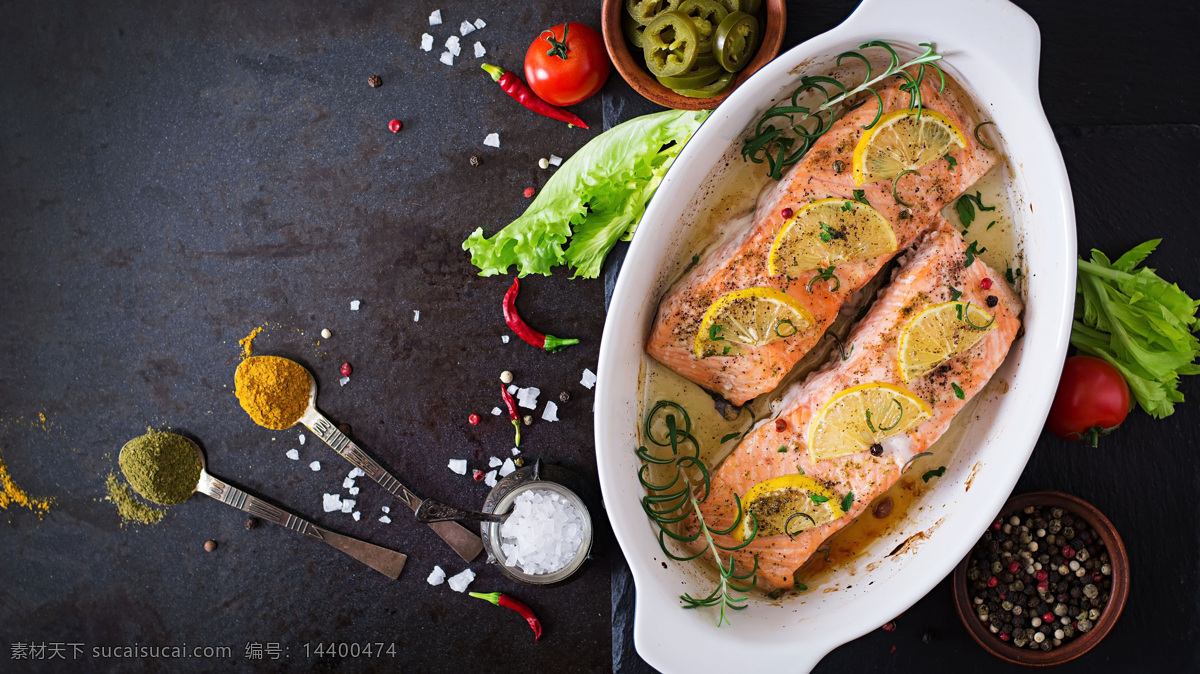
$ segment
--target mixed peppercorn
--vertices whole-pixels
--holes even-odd
[[[1064,509],[1030,506],[1017,513],[997,520],[973,548],[967,570],[967,581],[977,618],[1001,640],[1019,648],[1049,651],[1092,629],[1101,617],[1110,596],[1112,567],[1102,539],[1085,520]]]

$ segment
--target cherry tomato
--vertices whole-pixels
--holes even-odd
[[[600,35],[587,25],[575,22],[569,22],[544,31],[534,40],[527,51],[525,59],[525,77],[529,85],[538,96],[553,105],[568,106],[579,103],[593,96],[604,84],[609,74],[611,65]]]
[[[1095,447],[1100,436],[1108,434],[1124,421],[1130,409],[1130,392],[1126,382],[1118,370],[1102,359],[1081,355],[1071,357],[1066,360],[1058,388],[1049,413],[1047,428],[1058,437],[1072,441],[1085,440]]]

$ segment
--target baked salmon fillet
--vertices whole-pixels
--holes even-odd
[[[751,568],[757,556],[759,588],[792,588],[794,573],[825,540],[868,508],[869,503],[897,481],[905,464],[928,448],[945,432],[957,412],[981,390],[1002,363],[1019,329],[1022,304],[1000,275],[969,253],[960,235],[943,221],[912,250],[847,340],[847,349],[854,348],[845,361],[836,353],[830,363],[790,389],[783,398],[779,418],[787,423],[782,433],[771,420],[757,426],[713,474],[710,495],[701,508],[711,530],[732,528],[738,513],[735,494],[759,523],[759,533],[749,545],[735,553],[742,573]],[[812,433],[831,417],[821,415],[847,394],[867,389],[898,397],[883,404],[865,424],[880,434],[863,440],[862,451],[814,461],[812,455],[825,449],[809,446],[810,437],[827,444],[829,436]],[[949,306],[947,317],[977,340],[954,355],[927,363],[927,371],[914,378],[911,366],[899,364],[900,343],[911,344],[912,333],[904,333],[919,317],[936,315],[942,305]],[[739,526],[732,535],[716,537],[718,543],[732,547],[749,535]],[[793,490],[764,492],[764,486],[788,486]],[[852,491],[852,502],[843,515],[840,506]],[[902,393],[907,393],[926,407],[914,406]],[[890,411],[893,405],[905,413],[898,419]],[[811,507],[819,500],[824,517]],[[898,431],[883,439],[889,427]],[[792,514],[797,510],[811,513],[800,516]],[[781,518],[790,520],[780,529]]]
[[[895,196],[891,179],[857,184],[853,168],[855,149],[867,126],[879,113],[880,104],[873,98],[837,121],[775,187],[761,198],[749,229],[711,252],[667,294],[660,304],[647,344],[647,353],[679,374],[739,405],[775,387],[797,361],[812,349],[836,317],[843,303],[896,255],[907,248],[939,219],[937,213],[995,165],[997,156],[977,142],[973,133],[978,121],[965,93],[948,79],[945,91],[939,94],[936,80],[925,79],[922,92],[927,121],[941,114],[962,131],[962,148],[955,144],[946,158],[939,158],[896,180]],[[784,208],[799,214],[805,206],[822,199],[837,199],[849,209],[864,204],[880,216],[894,233],[895,246],[876,255],[830,265],[836,278],[814,280],[820,273],[814,269],[793,275],[770,269],[768,261],[776,238],[786,221]],[[785,293],[801,306],[807,325],[785,327],[777,340],[759,346],[734,349],[718,348],[698,355],[697,339],[710,308],[718,299],[747,288],[764,288]],[[888,113],[905,114],[910,97],[895,84],[880,91],[883,109],[879,126],[888,121]],[[861,199],[855,200],[855,190],[861,190]]]

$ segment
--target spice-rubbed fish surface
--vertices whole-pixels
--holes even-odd
[[[757,555],[759,588],[791,588],[794,574],[824,540],[867,509],[869,502],[896,482],[904,465],[943,435],[956,413],[984,387],[1004,359],[1020,325],[1021,302],[996,272],[968,254],[961,236],[943,221],[910,254],[847,340],[854,349],[846,361],[835,355],[831,363],[788,391],[782,401],[783,433],[771,422],[760,424],[713,474],[711,494],[701,508],[711,531],[731,528],[738,514],[734,494],[758,520],[759,533],[748,546],[735,553],[741,573],[750,569]],[[901,358],[901,344],[912,345],[914,338],[909,328],[919,319],[935,318],[948,306],[949,333],[971,338],[970,346],[943,360],[923,364]],[[716,537],[720,544],[734,546],[746,535],[740,526],[733,535]],[[846,402],[876,395],[875,402],[857,407]],[[839,507],[851,491],[855,496],[847,512]],[[861,450],[826,458],[853,449],[856,442]]]
[[[979,121],[965,96],[951,81],[943,93],[927,78],[922,87],[925,121],[941,116],[962,132],[946,158],[939,157],[895,181],[883,180],[856,182],[854,154],[865,129],[881,110],[873,98],[835,123],[802,160],[759,202],[751,229],[708,254],[662,301],[648,340],[647,353],[676,372],[738,405],[774,388],[796,362],[812,348],[835,319],[844,301],[938,220],[938,211],[986,173],[996,163],[996,155],[979,144],[972,133]],[[847,237],[847,228],[866,227],[867,217],[890,228],[891,243],[842,261],[827,260],[826,279],[818,268],[798,272],[770,264],[779,232],[787,227],[786,208],[797,218],[817,200],[837,199],[829,215],[809,218],[823,229],[812,234],[826,241]],[[775,324],[746,327],[712,319],[722,303],[773,302]],[[892,115],[906,114],[910,97],[897,84],[880,91],[883,109],[879,127]],[[734,333],[740,329],[769,342],[753,347],[736,343]],[[733,292],[752,293],[739,299]]]

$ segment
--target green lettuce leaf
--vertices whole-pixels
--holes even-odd
[[[1192,299],[1176,285],[1163,280],[1150,268],[1136,268],[1157,246],[1160,240],[1152,240],[1135,247],[1113,262],[1100,251],[1094,250],[1090,261],[1078,260],[1077,298],[1071,343],[1081,352],[1105,359],[1123,374],[1138,405],[1153,417],[1162,418],[1174,413],[1174,404],[1184,400],[1178,389],[1178,376],[1200,374],[1200,365],[1194,363],[1200,351],[1200,341],[1193,332],[1200,326],[1196,315],[1200,302]]]
[[[483,277],[505,273],[514,265],[519,276],[535,273],[549,276],[553,267],[568,264],[574,271],[573,277],[597,278],[607,253],[618,240],[631,238],[649,201],[677,154],[710,112],[670,110],[632,119],[597,136],[572,156],[556,171],[524,213],[489,239],[480,227],[462,243]]]

